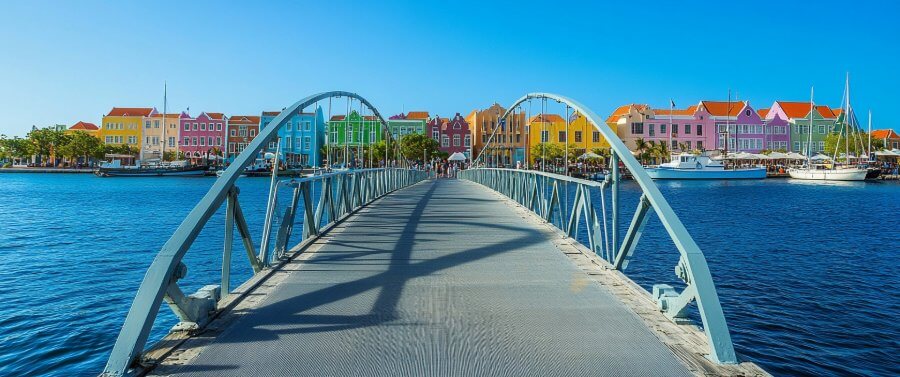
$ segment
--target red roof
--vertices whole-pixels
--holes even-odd
[[[258,125],[260,121],[260,116],[242,115],[234,115],[229,118],[229,124],[239,124]]]
[[[676,109],[672,110],[668,109],[652,109],[652,110],[656,116],[666,116],[670,115],[677,116],[691,116],[694,114],[696,107],[693,109],[690,108],[686,109]]]
[[[722,101],[701,101],[701,103],[710,114],[714,116],[737,116],[744,107],[746,102],[742,101],[736,101],[732,102]]]
[[[79,122],[70,127],[69,130],[84,130],[86,131],[99,130],[99,129],[95,124],[81,121],[79,121]]]
[[[280,114],[280,111],[263,111],[262,115],[265,116],[276,116]]]
[[[878,139],[887,139],[900,138],[900,134],[899,136],[894,130],[890,129],[882,129],[880,130],[873,130],[872,133],[872,137]]]
[[[224,114],[222,113],[211,113],[207,112],[206,114],[212,119],[217,120],[224,120],[225,118]]]
[[[758,109],[757,111],[758,115],[762,118],[765,118],[769,112],[771,110],[767,108],[762,108],[764,109]]]
[[[169,119],[176,118],[180,118],[182,114],[165,114],[165,117]],[[162,118],[164,114],[158,113],[154,114],[150,117],[157,118]]]
[[[810,102],[798,102],[776,101],[788,117],[793,118],[804,118],[810,115]],[[821,116],[825,118],[835,118],[835,115],[829,106],[819,105],[816,108]]]
[[[406,117],[409,119],[422,120],[426,120],[430,118],[429,112],[425,111],[412,111],[407,113]]]
[[[156,110],[153,108],[123,108],[115,107],[105,116],[149,116]]]

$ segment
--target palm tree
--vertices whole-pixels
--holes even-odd
[[[665,143],[659,143],[655,149],[655,153],[657,158],[659,159],[660,163],[665,162],[669,157],[671,153],[670,152],[667,144]]]
[[[641,137],[635,139],[635,149],[637,152],[642,164],[643,164],[644,160],[643,162],[644,153],[648,148],[648,143]]]
[[[645,159],[650,160],[655,156],[654,152],[657,147],[657,141],[653,140],[651,140],[647,143],[647,147],[646,150],[643,155]],[[650,162],[654,163],[657,161],[652,161]]]
[[[685,142],[681,142],[679,143],[678,144],[678,149],[683,152],[688,152],[690,148],[689,148],[687,143]]]

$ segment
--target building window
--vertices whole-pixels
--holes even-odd
[[[649,124],[648,130],[649,134],[651,137],[655,136],[655,124]]]
[[[252,138],[256,136],[256,129],[250,129],[249,132],[249,136]]]
[[[303,141],[303,145],[302,149],[308,151],[310,151],[311,147],[311,138],[308,136],[304,136]],[[308,125],[308,121],[306,124]]]
[[[222,123],[217,123],[216,126],[216,131],[221,131],[222,129]]]
[[[582,142],[582,131],[574,131],[574,141],[577,143]]]
[[[216,137],[216,144],[214,145],[219,146],[223,145],[222,144],[222,142],[221,137]]]
[[[631,133],[634,134],[641,134],[641,136],[644,132],[643,127],[643,123],[636,122],[631,124]]]
[[[689,124],[685,124],[684,127],[684,133],[687,134],[691,134],[691,125]]]
[[[559,131],[558,134],[558,141],[561,142],[565,142],[566,140],[566,132],[564,131]]]
[[[600,132],[598,131],[593,131],[592,134],[592,142],[597,143],[601,142],[600,141]]]
[[[667,132],[667,124],[660,124],[660,134],[665,135]]]
[[[193,130],[196,130],[194,131],[198,130],[199,124],[197,123],[193,123]]]
[[[191,145],[196,146],[198,145],[198,138],[196,137],[192,137],[192,141]]]
[[[453,138],[453,145],[454,147],[458,147],[461,146],[461,142],[460,135],[454,135]]]
[[[199,140],[199,144],[200,146],[204,146],[206,145],[205,141],[207,140],[203,137],[200,137]]]
[[[432,136],[435,141],[439,141],[439,136],[440,138],[439,131],[436,129],[432,131]]]
[[[190,123],[184,123],[184,129],[185,131],[189,131],[190,129]]]
[[[206,123],[200,123],[200,129],[201,131],[205,131],[206,129]]]
[[[703,149],[703,142],[698,140],[696,143],[696,147],[697,149],[702,151]]]
[[[155,120],[154,123],[154,128],[159,128],[160,123],[159,120]]]
[[[444,147],[449,147],[449,137],[445,135],[442,138],[441,142],[441,146]]]
[[[549,131],[543,130],[541,132],[541,139],[540,137],[541,143],[545,143],[549,141]]]
[[[190,138],[188,137],[184,137],[183,140],[183,145],[187,146],[190,145]]]
[[[698,124],[696,128],[696,135],[698,136],[702,136],[703,134],[702,129],[702,125]],[[699,145],[698,148],[699,149],[700,149]]]
[[[234,129],[230,129],[230,135],[231,137],[235,137],[236,135],[236,130]]]
[[[148,119],[146,122],[145,120],[145,128],[149,128],[148,129],[151,127],[151,123]]]
[[[464,142],[464,146],[466,147],[470,147],[471,145],[471,136],[469,135],[465,135]]]
[[[286,129],[288,131],[292,131],[292,122],[288,121],[290,122],[287,122]]]
[[[673,150],[677,149],[677,140],[674,140],[674,138],[671,142],[671,150]],[[674,126],[673,129],[674,131]]]
[[[135,136],[129,136],[128,139],[128,143],[131,144],[137,144],[137,137]]]
[[[176,138],[174,137],[169,137],[168,140],[168,146],[170,147],[174,147],[176,143]]]
[[[673,135],[677,135],[679,131],[678,124],[672,124],[672,133]]]

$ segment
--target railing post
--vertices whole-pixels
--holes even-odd
[[[630,259],[642,234],[648,218],[647,214],[650,207],[650,203],[646,196],[642,195],[639,201],[638,205],[631,223],[620,248],[617,252],[614,264],[614,268],[618,270],[622,270],[626,269]]]
[[[619,162],[619,157],[615,151],[611,151],[611,184],[612,182],[611,191],[612,233],[611,250],[618,250],[618,240],[619,218],[618,212],[619,210],[619,185],[620,181]]]
[[[235,204],[234,191],[233,189],[229,191],[226,201],[226,213],[223,255],[221,279],[221,283],[222,297],[230,293],[230,277],[231,261],[233,245],[234,222],[235,212]]]

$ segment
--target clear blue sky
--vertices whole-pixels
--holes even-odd
[[[485,1],[458,1],[447,4],[418,1],[314,1],[271,3],[192,1],[186,2],[4,1],[0,17],[0,133],[23,136],[32,125],[70,124],[80,120],[95,122],[113,106],[162,106],[162,82],[168,80],[170,109],[248,114],[279,109],[313,92],[338,89],[358,92],[372,101],[386,115],[420,108],[445,116],[498,102],[507,105],[527,91],[555,92],[573,97],[604,115],[622,103],[637,102],[666,107],[671,96],[680,108],[702,99],[724,99],[729,88],[757,107],[768,106],[776,99],[807,101],[810,85],[816,85],[816,101],[836,106],[841,101],[844,73],[850,71],[853,105],[860,114],[871,108],[876,128],[900,128],[896,116],[900,78],[900,6],[888,1],[782,2],[627,1],[610,4],[523,1],[500,5]]]

